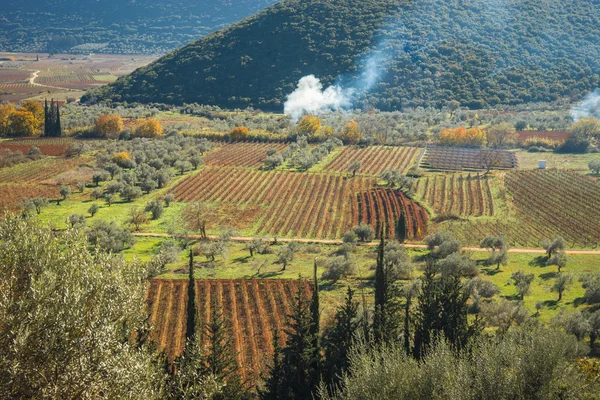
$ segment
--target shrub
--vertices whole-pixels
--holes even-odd
[[[152,138],[163,135],[163,128],[161,124],[157,119],[153,118],[149,118],[138,123],[135,129],[134,134],[135,137],[146,138]]]

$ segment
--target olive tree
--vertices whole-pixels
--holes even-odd
[[[53,398],[57,399],[128,398],[158,399],[161,373],[154,362],[153,356],[137,333],[145,330],[146,267],[137,263],[126,265],[122,259],[102,252],[90,251],[82,231],[56,235],[49,227],[43,227],[34,221],[10,217],[0,222],[0,280],[3,294],[0,298],[0,392],[3,398]]]

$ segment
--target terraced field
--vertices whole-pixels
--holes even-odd
[[[286,145],[279,143],[245,143],[228,143],[223,145],[207,154],[204,159],[205,165],[210,166],[255,167],[261,166],[263,162],[267,157],[267,150],[274,149],[279,152],[286,148]]]

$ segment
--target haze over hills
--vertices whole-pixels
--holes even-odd
[[[140,54],[164,53],[255,13],[269,5],[274,4],[275,0],[177,0],[171,1],[149,0],[35,0],[25,2],[14,0],[4,0],[0,9],[0,51],[31,52],[50,51],[59,52],[85,53],[90,52]]]
[[[285,0],[254,16],[200,39],[86,97],[131,102],[198,103],[240,108],[248,106],[269,110],[281,111],[286,98],[295,88],[300,78],[313,73],[326,86],[340,82],[342,90],[350,90],[352,107],[371,105],[383,110],[397,109],[409,106],[439,106],[450,100],[458,100],[464,107],[479,108],[500,103],[509,104],[554,100],[566,97],[576,100],[600,85],[600,2],[563,1],[435,0],[400,2],[393,0],[340,1],[318,0]]]

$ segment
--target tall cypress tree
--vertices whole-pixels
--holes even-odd
[[[378,252],[375,276],[375,306],[373,324],[373,330],[374,338],[376,343],[381,343],[383,334],[383,329],[385,325],[385,306],[387,299],[387,281],[384,263],[385,247],[385,236],[384,231],[385,227],[383,222],[380,228],[380,244],[378,248]]]
[[[362,323],[358,317],[358,302],[353,299],[354,291],[348,286],[344,305],[337,308],[334,325],[326,331],[324,338],[324,349],[326,357],[324,374],[328,383],[334,386],[338,384],[344,372],[346,372],[349,366],[349,362],[348,355],[356,335]]]
[[[320,325],[319,302],[319,290],[317,276],[317,259],[316,256],[314,260],[313,275],[313,283],[312,300],[310,306],[311,316],[312,320],[311,329],[311,333],[315,339],[315,348],[319,349],[318,348],[318,342]]]
[[[196,332],[196,314],[197,314],[195,298],[195,290],[194,267],[193,252],[190,248],[189,257],[189,263],[188,286],[187,318],[186,333],[185,335],[186,340],[193,340]]]
[[[57,102],[56,109],[56,113],[55,120],[56,118],[55,127],[55,136],[59,137],[62,136],[62,132],[60,116],[60,108]]]
[[[49,136],[50,123],[49,122],[49,110],[48,105],[47,98],[45,99],[44,110],[44,135],[45,137]]]

